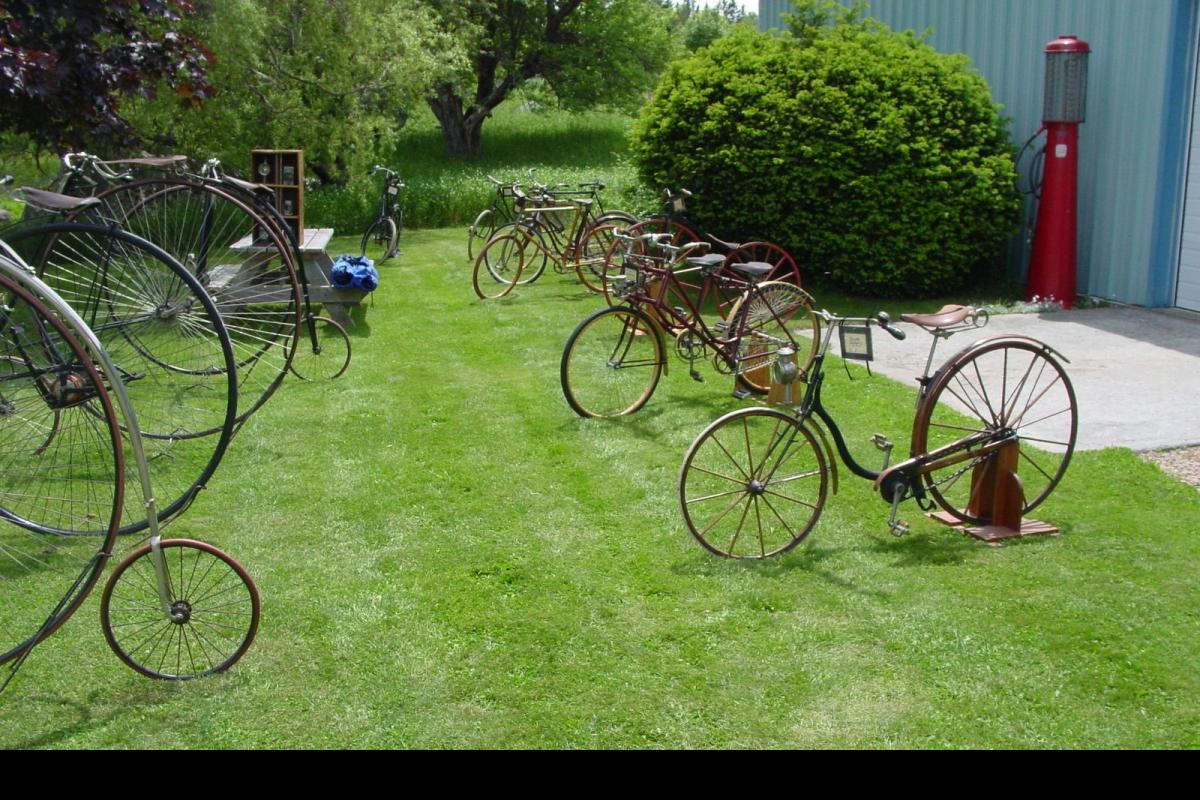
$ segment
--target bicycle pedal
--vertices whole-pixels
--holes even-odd
[[[697,382],[704,382],[704,377],[698,371],[692,370],[689,374],[692,379]]]
[[[747,389],[743,388],[737,388],[732,392],[733,396],[737,399],[742,400],[746,399],[751,396],[751,391]]]
[[[881,472],[887,469],[890,463],[890,459],[894,444],[890,441],[882,434],[876,433],[872,438],[872,442],[876,448],[884,453],[883,459],[883,463],[880,470]]]
[[[714,324],[712,328],[713,332],[717,334],[722,334],[727,332],[728,326],[728,321],[722,320]]]
[[[908,524],[900,519],[893,522],[889,522],[889,531],[892,536],[899,538],[904,536],[910,533],[910,529]]]

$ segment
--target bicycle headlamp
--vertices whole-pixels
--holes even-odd
[[[779,348],[778,357],[771,366],[771,376],[774,383],[787,385],[796,382],[799,377],[799,369],[795,359],[796,352],[794,348],[786,346]]]

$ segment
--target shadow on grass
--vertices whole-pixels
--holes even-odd
[[[693,577],[709,577],[726,575],[732,572],[755,575],[774,580],[781,579],[798,572],[807,573],[831,585],[863,597],[885,599],[891,597],[890,593],[871,586],[864,586],[845,577],[842,572],[827,568],[824,564],[835,556],[839,548],[807,539],[786,553],[763,560],[739,560],[722,558],[705,552],[697,545],[697,555],[685,561],[678,562],[670,568],[677,575]]]
[[[97,688],[88,693],[85,700],[79,701],[60,696],[35,693],[22,698],[27,726],[24,731],[25,738],[5,744],[5,749],[14,750],[52,748],[79,735],[106,728],[116,721],[131,716],[144,716],[144,710],[176,701],[181,693],[186,691],[194,696],[208,696],[223,691],[223,686],[227,681],[219,677],[185,684],[179,682],[153,681],[148,679],[132,680],[123,686]],[[51,727],[40,729],[39,722],[50,722]],[[67,721],[62,717],[74,717],[75,721]]]

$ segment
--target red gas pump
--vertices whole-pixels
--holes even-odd
[[[1047,135],[1042,188],[1025,299],[1054,300],[1069,309],[1073,306],[1076,290],[1078,130],[1085,117],[1088,44],[1074,36],[1061,36],[1046,45],[1046,71],[1043,122]]]

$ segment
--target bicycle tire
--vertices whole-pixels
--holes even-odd
[[[151,544],[146,544],[133,551],[114,570],[106,584],[101,601],[101,623],[107,642],[121,661],[139,673],[152,678],[170,680],[188,680],[225,671],[235,664],[251,646],[259,626],[260,598],[253,580],[240,564],[218,548],[203,542],[185,539],[162,540],[160,546],[173,595],[167,600],[173,614],[167,614],[161,601]]]
[[[7,240],[17,248],[34,253],[31,263],[37,274],[84,318],[120,372],[120,377],[137,413],[139,431],[150,462],[159,519],[164,521],[182,510],[215,473],[232,438],[238,419],[238,384],[233,349],[216,304],[184,266],[156,246],[123,230],[81,223],[61,222],[13,232]],[[129,493],[128,522],[121,533],[142,530],[148,525],[139,493]]]
[[[291,359],[289,367],[295,376],[302,380],[335,380],[347,371],[350,365],[352,353],[350,338],[342,325],[330,318],[317,316],[303,323],[304,329],[298,339],[298,350]],[[314,345],[313,336],[318,340]]]
[[[164,177],[141,180],[113,187],[95,195],[103,204],[103,217],[159,246],[193,273],[213,300],[229,334],[234,353],[239,393],[239,426],[271,398],[287,373],[288,361],[294,350],[303,299],[293,251],[276,221],[253,206],[240,193],[208,181]]]
[[[17,658],[58,629],[84,601],[100,576],[118,533],[125,500],[125,467],[120,418],[94,357],[82,338],[52,306],[52,302],[0,271],[0,354],[0,437],[0,577],[0,664]],[[62,403],[62,408],[52,408],[50,398]]]
[[[396,257],[400,255],[400,241],[403,230],[403,208],[397,205],[391,217],[393,224],[392,243],[389,251],[388,258]]]
[[[617,306],[600,309],[581,322],[568,338],[560,364],[560,381],[567,403],[579,416],[608,418],[631,414],[644,406],[654,392],[664,369],[666,360],[665,344],[658,328],[644,312],[635,308]]]
[[[606,267],[615,242],[614,234],[621,229],[615,223],[592,226],[581,240],[575,256],[575,269],[581,283],[593,293],[604,294],[605,290],[604,285]]]
[[[496,224],[494,211],[489,208],[480,212],[471,225],[468,231],[467,248],[468,260],[474,261],[478,252],[490,239],[495,231]]]
[[[682,513],[689,532],[707,551],[727,558],[759,560],[787,552],[804,540],[818,522],[828,495],[829,471],[824,451],[816,438],[798,418],[775,409],[753,407],[732,412],[711,423],[691,444],[682,463],[678,487]]]
[[[518,285],[525,266],[525,250],[528,239],[523,236],[503,235],[492,238],[476,259],[472,277],[474,291],[479,299],[496,299],[506,296]]]
[[[381,217],[375,221],[364,235],[362,242],[361,255],[366,256],[368,243],[378,244],[383,251],[376,262],[382,264],[393,256],[396,238],[395,223],[391,217]]]
[[[714,277],[717,311],[723,319],[728,318],[728,313],[740,297],[745,282],[762,283],[770,281],[785,281],[801,287],[801,274],[798,266],[790,254],[780,246],[768,242],[756,241],[743,244],[729,253]],[[765,264],[771,267],[769,272],[752,277],[737,270],[734,265],[748,263]]]
[[[964,452],[1004,439],[1013,439],[1019,447],[1019,472],[1024,494],[1023,515],[1040,505],[1060,482],[1072,458],[1078,427],[1078,410],[1072,383],[1050,347],[1028,338],[1006,337],[985,340],[962,350],[935,373],[917,411],[912,437],[912,454],[920,457],[967,441]],[[985,466],[991,456],[953,463],[924,472],[925,488],[939,506],[965,524],[990,525],[990,513],[981,502],[986,481],[975,479],[976,467]]]
[[[522,275],[516,285],[530,284],[538,280],[544,273],[550,259],[548,255],[552,250],[548,245],[541,225],[524,221],[514,221],[497,226],[492,238],[510,235],[528,240],[524,249],[525,260]],[[494,276],[498,281],[502,281]]]
[[[781,348],[790,347],[795,351],[797,364],[802,374],[806,373],[814,358],[820,342],[820,320],[813,312],[812,298],[803,290],[789,282],[776,281],[758,284],[746,292],[730,311],[731,344],[736,344],[734,367],[740,384],[756,394],[766,394],[770,387],[770,367],[778,359]]]

